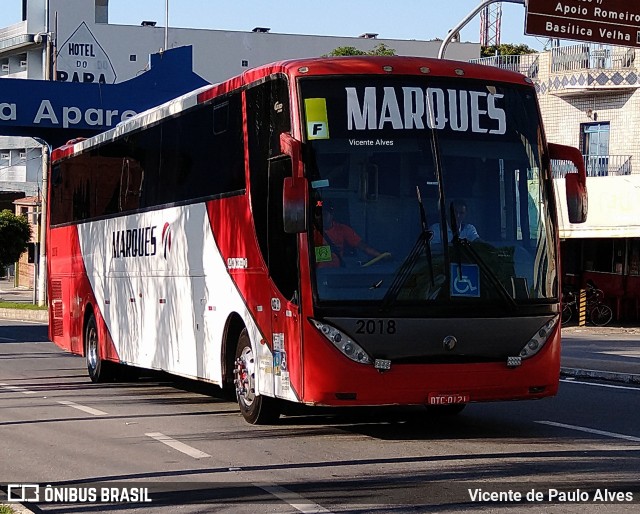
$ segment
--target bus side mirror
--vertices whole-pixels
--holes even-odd
[[[583,157],[578,149],[573,147],[557,144],[549,143],[549,147],[550,159],[570,161],[575,166],[578,171],[577,173],[567,173],[565,177],[566,194],[566,198],[569,221],[571,223],[586,223],[588,207],[588,197],[586,183],[586,170]]]
[[[290,156],[292,160],[295,174],[297,166],[300,164],[302,156],[302,143],[294,138],[291,134],[287,132],[280,133],[280,147],[281,153]]]
[[[302,178],[284,177],[283,194],[283,217],[284,231],[287,233],[301,233],[307,231],[308,195],[308,183],[306,179]]]

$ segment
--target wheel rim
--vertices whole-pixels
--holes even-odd
[[[235,370],[236,378],[236,389],[238,400],[243,403],[246,407],[250,407],[255,400],[255,361],[251,347],[247,346],[242,351],[240,355],[236,360],[236,366]]]
[[[98,359],[98,341],[97,332],[94,326],[90,326],[87,331],[87,363],[91,369],[95,369],[97,365]]]

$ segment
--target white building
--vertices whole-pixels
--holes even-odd
[[[165,35],[168,49],[188,45],[193,46],[193,70],[207,81],[214,83],[241,73],[248,68],[283,59],[318,56],[327,54],[338,47],[350,46],[369,52],[379,43],[395,50],[398,55],[437,56],[441,41],[378,39],[376,34],[364,34],[360,37],[278,34],[267,28],[248,28],[247,32],[175,28],[165,29],[154,22],[141,20],[141,24],[136,26],[109,24],[109,0],[23,0],[23,21],[0,30],[0,77],[86,82],[118,83],[135,77],[147,69],[149,54],[165,50]],[[9,142],[4,136],[0,138],[0,168],[0,190],[22,190],[28,195],[37,195],[37,179],[41,174],[39,159],[31,159],[30,153],[38,152],[39,145],[23,140]],[[479,56],[479,44],[454,42],[448,47],[447,58],[466,61]]]
[[[567,171],[557,167],[556,191],[561,211],[561,231],[564,281],[579,287],[591,280],[604,291],[616,315],[621,318],[640,319],[640,49],[594,44],[581,43],[556,48],[544,53],[519,56],[502,56],[480,59],[475,62],[512,69],[527,75],[535,81],[548,141],[579,147],[584,157],[588,175],[587,182],[589,198],[588,220],[585,224],[569,224],[566,212],[563,175]]]

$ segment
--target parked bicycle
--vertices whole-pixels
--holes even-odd
[[[612,309],[603,302],[604,296],[603,291],[588,283],[586,291],[586,320],[596,326],[604,326],[611,322],[613,315]],[[566,325],[578,312],[578,302],[579,296],[576,291],[567,291],[563,296],[562,325]]]

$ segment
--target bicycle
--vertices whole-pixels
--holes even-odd
[[[595,287],[588,285],[586,290],[587,294],[586,303],[586,317],[589,322],[596,326],[604,326],[611,322],[613,316],[613,312],[611,308],[603,302],[604,295],[602,291]],[[574,312],[577,312],[578,304],[578,296],[575,291],[567,291],[563,296],[563,304],[561,324],[565,325],[572,319]]]

